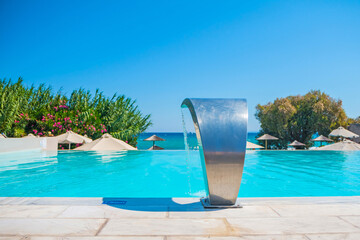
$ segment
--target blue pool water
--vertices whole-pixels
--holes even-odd
[[[204,184],[198,151],[190,151],[189,159],[186,151],[181,150],[177,151],[136,151],[103,153],[93,152],[59,151],[58,156],[49,157],[43,156],[38,152],[27,152],[12,154],[0,154],[0,196],[22,196],[87,197],[200,197],[205,195]],[[244,197],[273,197],[296,196],[345,196],[360,195],[360,152],[330,152],[308,151],[249,151],[246,156],[245,168],[239,196]]]

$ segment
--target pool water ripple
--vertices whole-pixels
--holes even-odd
[[[139,151],[117,152],[90,152],[60,151],[58,156],[47,157],[39,152],[8,154],[0,154],[0,196],[15,197],[35,197],[42,196],[65,197],[200,197],[205,195],[203,176],[198,151],[189,151],[189,157],[187,151],[177,150],[179,151]],[[284,151],[248,151],[246,157],[243,178],[240,190],[239,197],[279,197],[302,196],[349,196],[360,195],[360,152]]]

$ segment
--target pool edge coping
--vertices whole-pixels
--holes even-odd
[[[315,204],[360,204],[360,196],[331,196],[329,197],[270,197],[248,198],[238,198],[242,205],[257,205],[280,204],[296,205]],[[101,205],[105,204],[109,205],[110,203],[105,200],[110,198],[96,197],[0,197],[0,206],[3,205]],[[122,201],[129,202],[133,206],[168,206],[186,204],[200,204],[200,198],[127,198],[123,198],[119,197],[117,198],[111,198],[114,203],[115,204]]]

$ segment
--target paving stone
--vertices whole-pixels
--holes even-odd
[[[167,207],[156,208],[150,207],[146,207],[138,208],[137,210],[127,209],[111,206],[104,205],[100,206],[72,206],[68,207],[65,211],[58,216],[58,218],[165,218],[167,215]]]
[[[26,240],[22,238],[24,237],[0,237],[0,240]]]
[[[360,238],[360,233],[341,233],[339,234],[307,234],[306,236],[311,240],[359,240]]]
[[[254,234],[296,234],[317,233],[321,233],[358,232],[359,229],[344,221],[336,217],[295,217],[293,218],[249,218],[245,219],[237,218],[228,218],[227,220],[232,227],[234,232],[241,235]]]
[[[100,236],[108,235],[112,236],[117,235],[138,235],[142,236],[175,235],[190,235],[194,236],[198,235],[202,236],[213,235],[220,235],[226,236],[228,230],[226,226],[224,221],[220,219],[138,219],[135,221],[130,221],[126,219],[110,219],[103,229],[99,233]]]
[[[360,227],[360,216],[341,216],[340,218],[345,220],[345,221],[349,222],[354,225],[358,227],[359,229]]]
[[[180,236],[173,237],[169,236],[171,237],[167,237],[167,240],[242,240],[242,238],[240,237],[178,237]]]
[[[285,234],[287,235],[269,235],[251,236],[244,236],[240,237],[240,240],[308,240],[308,238],[304,235],[289,235]]]
[[[5,197],[0,199],[0,205],[30,205],[32,204],[40,198],[34,197]]]
[[[137,236],[133,237],[124,237],[104,236],[100,237],[96,236],[97,237],[31,237],[31,239],[29,240],[164,240],[164,237],[141,237]]]
[[[301,216],[330,216],[353,215],[360,215],[360,204],[341,204],[343,205],[335,204],[313,204],[309,205],[275,205],[271,206],[274,210],[282,216],[286,217]]]
[[[88,198],[64,197],[4,197],[0,198],[0,205],[101,205],[103,202],[103,198]]]
[[[360,201],[360,196],[351,196],[347,197],[340,196],[336,197],[278,197],[256,198],[239,198],[239,201],[244,205],[286,205],[290,205],[294,204],[296,205],[317,204],[358,204]]]
[[[166,240],[203,240],[207,239],[222,240],[260,240],[264,239],[283,240],[325,239],[329,240],[336,239],[360,239],[360,197],[278,198],[270,198],[244,199],[244,208],[238,209],[204,210],[198,198],[153,198],[149,199],[111,198],[9,198],[1,197],[0,202],[0,240],[61,240],[116,240],[163,240],[166,235]],[[110,218],[105,226],[105,218]],[[98,237],[94,235],[101,229]],[[105,200],[108,204],[102,204]]]
[[[10,219],[2,218],[0,221],[0,235],[26,235],[55,236],[74,235],[85,236],[90,235],[95,235],[96,233],[105,222],[105,219],[29,219],[31,218],[22,219],[8,218]]]
[[[54,218],[67,208],[67,206],[47,206],[41,205],[43,206],[29,205],[4,205],[0,206],[0,218]]]
[[[237,218],[260,217],[279,217],[279,215],[269,207],[265,206],[245,206],[242,208],[216,209],[204,209],[204,208],[197,210],[182,211],[176,208],[171,208],[170,206],[169,213],[169,217],[172,218]]]
[[[167,237],[167,240],[310,240],[304,235],[260,235],[256,236],[249,236],[229,237],[181,237],[175,236],[177,237]]]
[[[98,198],[74,197],[40,197],[42,198],[38,198],[31,204],[40,205],[101,205],[103,202],[103,198]]]

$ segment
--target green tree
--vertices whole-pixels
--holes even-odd
[[[349,124],[347,125],[354,124],[360,124],[360,116],[354,119],[352,118],[349,118],[347,122]]]
[[[271,141],[270,143],[273,148],[283,149],[286,148],[288,143],[295,140],[305,143],[308,147],[312,145],[310,141],[313,134],[318,133],[326,136],[334,129],[340,126],[347,126],[348,120],[345,112],[342,107],[342,101],[333,99],[328,95],[320,91],[312,91],[303,96],[291,96],[284,98],[276,99],[273,103],[269,103],[265,105],[257,105],[255,117],[260,121],[261,130],[259,134],[268,133],[281,139],[278,141]]]

